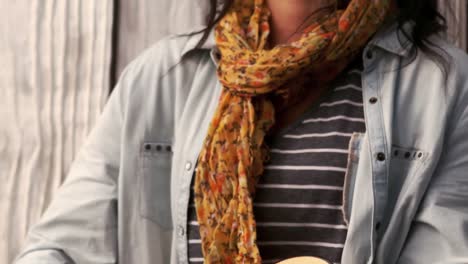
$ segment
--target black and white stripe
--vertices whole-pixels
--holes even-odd
[[[257,185],[254,203],[254,211],[257,224],[257,241],[264,263],[275,263],[287,258],[306,255],[322,257],[334,263],[340,263],[347,232],[347,228],[342,215],[342,197],[344,177],[346,171],[349,141],[353,132],[365,132],[365,127],[361,83],[361,70],[353,69],[344,73],[334,82],[334,88],[297,121],[268,140],[271,156],[270,162],[265,165],[265,171]],[[200,240],[192,190],[188,215],[189,263],[203,263]]]

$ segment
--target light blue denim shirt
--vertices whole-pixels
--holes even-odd
[[[101,117],[75,161],[65,182],[40,222],[34,226],[29,234],[27,246],[15,262],[19,264],[58,263],[187,263],[187,243],[186,226],[190,184],[197,158],[217,103],[221,88],[216,75],[216,52],[212,37],[200,48],[195,48],[201,34],[196,34],[171,37],[161,41],[144,53],[126,68]],[[362,77],[366,133],[353,135],[350,145],[343,198],[343,214],[348,224],[348,234],[342,257],[342,264],[389,264],[468,263],[468,57],[462,52],[434,38],[450,57],[451,66],[446,77],[439,67],[424,52],[410,53],[410,47],[393,25],[381,30],[368,44],[363,52],[364,70]]]

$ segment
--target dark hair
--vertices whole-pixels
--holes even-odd
[[[444,50],[429,39],[429,37],[435,34],[444,33],[447,31],[447,22],[443,15],[438,12],[437,7],[437,0],[396,0],[400,11],[396,19],[398,24],[399,31],[408,39],[413,43],[413,54],[417,53],[418,49],[425,53],[439,65],[446,75],[450,66],[447,58],[447,54]],[[202,31],[204,34],[198,46],[202,45],[208,37],[211,30],[228,11],[235,0],[210,0],[210,10],[207,19],[207,25],[206,29]],[[410,31],[402,26],[407,22],[414,22],[414,28]],[[343,4],[351,0],[339,0]]]
[[[440,67],[446,77],[450,66],[447,53],[428,38],[434,34],[446,33],[447,29],[447,23],[446,19],[442,14],[438,12],[437,6],[438,0],[397,0],[397,3],[400,10],[397,20],[399,26],[399,30],[414,44],[413,51],[417,53],[418,48],[436,62]],[[403,24],[410,21],[414,21],[414,26],[413,31],[409,32],[403,28]]]

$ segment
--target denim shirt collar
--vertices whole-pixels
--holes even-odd
[[[412,51],[413,45],[409,38],[407,34],[411,34],[414,27],[414,23],[407,22],[400,27],[397,22],[392,22],[383,26],[374,36],[369,42],[368,45],[377,47],[399,56],[404,57],[410,56]]]

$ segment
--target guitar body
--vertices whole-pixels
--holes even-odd
[[[312,257],[297,257],[293,258],[287,259],[276,264],[331,264],[331,263],[327,261],[320,258]]]

